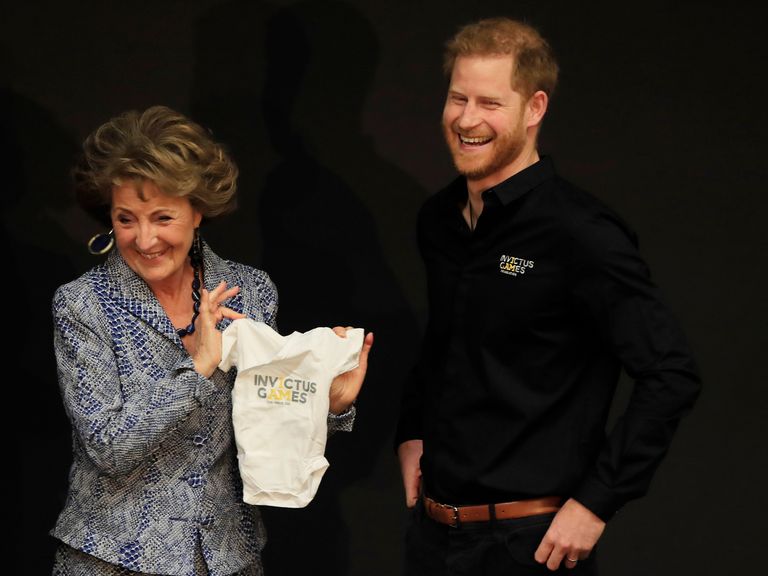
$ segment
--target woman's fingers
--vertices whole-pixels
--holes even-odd
[[[231,288],[222,292],[219,296],[217,301],[220,305],[230,298],[236,295],[240,290],[239,286],[235,286]]]
[[[234,286],[228,289],[226,281],[223,281],[209,293],[210,303],[213,308],[217,308],[225,303],[229,299],[236,295],[240,290],[240,286]]]
[[[224,318],[237,319],[245,316],[223,306],[226,301],[239,293],[241,287],[235,286],[227,289],[227,283],[223,281],[210,291],[202,288],[202,299],[201,312],[210,312],[217,322]]]
[[[218,309],[224,319],[225,318],[234,320],[237,319],[245,318],[247,317],[243,314],[226,307],[222,306]]]

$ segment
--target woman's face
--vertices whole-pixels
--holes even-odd
[[[194,229],[199,226],[202,216],[185,197],[173,197],[163,194],[153,181],[129,182],[114,186],[112,192],[111,218],[117,247],[126,262],[150,287],[181,280],[194,234]]]

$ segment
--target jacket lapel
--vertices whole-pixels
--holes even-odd
[[[144,280],[139,277],[125,262],[117,250],[112,250],[106,262],[108,294],[114,305],[121,308],[130,314],[136,317],[181,346],[181,341],[164,310]]]
[[[117,250],[112,250],[105,264],[106,278],[102,278],[102,286],[106,288],[109,298],[115,306],[138,318],[162,334],[174,341],[178,346],[183,347],[182,343],[164,310],[144,280],[139,277],[125,262]],[[221,281],[227,281],[230,288],[233,280],[229,266],[209,248],[207,244],[203,242],[203,282],[207,290],[213,290]],[[242,295],[239,293],[227,302],[228,307],[238,312],[242,312],[243,306]],[[222,330],[230,323],[226,318],[221,324]]]
[[[210,249],[207,244],[203,243],[204,261],[204,285],[207,290],[213,290],[221,281],[227,281],[227,288],[231,288],[237,280],[233,276],[232,270],[230,266]],[[229,308],[237,312],[243,313],[243,305],[242,290],[237,294],[224,304]],[[224,319],[219,326],[223,329],[229,324],[229,320]]]

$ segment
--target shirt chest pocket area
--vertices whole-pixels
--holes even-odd
[[[467,273],[466,300],[472,323],[482,333],[513,334],[556,323],[569,310],[564,268],[540,258],[527,258],[505,254],[495,259],[486,261]]]

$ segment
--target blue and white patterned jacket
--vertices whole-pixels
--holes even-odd
[[[73,428],[73,462],[70,472],[68,498],[51,534],[69,545],[101,559],[137,571],[181,576],[192,572],[198,541],[212,576],[231,574],[258,561],[266,538],[258,509],[242,502],[242,489],[236,461],[231,420],[231,387],[236,373],[217,370],[210,380],[199,374],[170,321],[145,282],[135,274],[115,249],[105,262],[55,292],[53,309],[58,376],[64,404]],[[242,289],[228,304],[230,308],[275,327],[277,293],[267,273],[217,257],[206,246],[204,253],[204,284],[210,291],[223,280]],[[349,429],[353,411],[331,422],[331,429]]]

